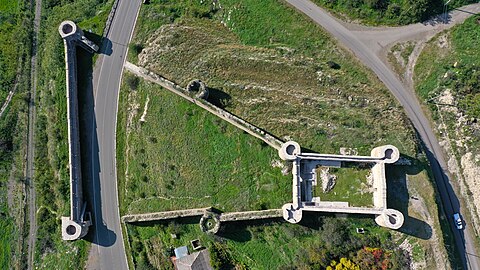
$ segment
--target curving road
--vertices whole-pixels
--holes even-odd
[[[93,72],[93,83],[94,115],[90,116],[91,125],[88,129],[91,135],[89,139],[89,149],[91,153],[90,164],[93,187],[93,203],[92,210],[94,225],[92,229],[93,233],[93,240],[92,249],[87,267],[91,269],[113,269],[117,270],[128,269],[119,214],[117,189],[115,145],[116,121],[119,88],[128,45],[132,35],[138,13],[142,0],[119,0],[106,41],[101,50],[103,54],[99,57]]]
[[[467,207],[462,207],[452,188],[448,175],[446,174],[447,168],[443,153],[429,122],[422,110],[421,106],[414,93],[408,89],[368,46],[341,23],[324,10],[307,0],[284,0],[309,17],[337,39],[341,44],[349,49],[361,62],[372,70],[398,100],[404,108],[406,113],[423,142],[429,160],[431,164],[432,169],[445,212],[450,222],[451,227],[455,228],[451,218],[450,218],[454,212],[462,212]],[[480,269],[480,262],[476,250],[474,240],[474,235],[468,227],[463,231],[452,229],[454,235],[457,248],[461,256],[462,263],[464,268],[475,269]]]

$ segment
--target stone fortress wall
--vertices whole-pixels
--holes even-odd
[[[68,132],[69,154],[70,190],[70,217],[62,217],[62,240],[75,240],[85,236],[91,223],[88,212],[86,215],[86,204],[83,200],[83,195],[81,167],[78,109],[77,82],[77,66],[76,47],[80,46],[90,52],[96,52],[99,47],[85,37],[82,30],[72,21],[63,21],[60,25],[58,30],[64,41],[66,70],[66,87]]]
[[[390,164],[394,163],[398,160],[400,155],[398,149],[391,145],[387,145],[374,148],[371,152],[371,156],[360,156],[338,155],[310,153],[302,153],[300,145],[292,140],[283,144],[279,152],[279,156],[284,160],[293,162],[292,177],[293,175],[292,188],[292,196],[293,202],[286,204],[282,207],[283,211],[283,216],[286,221],[293,223],[298,223],[302,218],[302,212],[307,211],[362,214],[370,214],[376,216],[375,220],[378,225],[394,229],[398,229],[403,225],[404,219],[403,215],[400,211],[387,208],[387,190],[385,172],[385,164]],[[372,170],[373,182],[373,207],[350,207],[347,202],[322,202],[320,197],[313,197],[313,187],[317,185],[317,177],[315,170],[317,166],[337,167],[341,167],[342,162],[369,163],[373,164]]]
[[[399,152],[396,147],[389,145],[378,147],[373,149],[370,156],[355,156],[309,153],[302,153],[298,143],[291,141],[285,143],[267,132],[224,110],[208,102],[208,89],[204,83],[199,80],[192,80],[185,89],[169,80],[144,68],[136,66],[126,61],[125,68],[140,77],[157,84],[206,110],[263,141],[279,151],[279,157],[293,163],[292,173],[293,177],[292,186],[292,192],[293,202],[285,204],[281,209],[225,213],[217,213],[210,208],[193,209],[152,213],[129,215],[122,217],[122,221],[128,223],[155,221],[195,216],[201,216],[200,225],[205,232],[217,233],[221,222],[275,218],[282,217],[288,222],[297,223],[301,220],[303,211],[329,212],[336,213],[368,214],[376,216],[375,221],[381,226],[393,229],[399,229],[404,221],[403,214],[397,210],[387,208],[387,190],[385,172],[385,164],[395,163],[399,158]],[[321,201],[319,197],[313,197],[312,187],[317,184],[315,169],[317,166],[340,167],[343,162],[372,163],[373,187],[373,207],[350,207],[347,202],[327,201]]]

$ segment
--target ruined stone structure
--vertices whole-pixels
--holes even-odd
[[[196,98],[207,100],[208,99],[209,93],[208,89],[205,83],[200,80],[196,79],[197,80],[192,80],[187,86],[187,91],[194,94]]]
[[[192,209],[172,211],[161,212],[141,214],[135,214],[123,216],[122,221],[126,223],[143,222],[147,222],[165,220],[188,217],[201,216],[199,224],[202,230],[202,231],[213,234],[217,233],[220,228],[222,222],[253,220],[276,218],[282,217],[282,209],[274,209],[254,211],[218,213],[211,208],[199,208],[197,209]]]
[[[393,229],[398,229],[402,226],[404,219],[403,214],[397,210],[387,208],[387,203],[386,198],[387,190],[385,172],[385,164],[391,164],[395,162],[399,159],[399,152],[396,147],[389,145],[374,148],[371,152],[371,156],[358,156],[336,155],[309,153],[302,153],[300,145],[292,140],[283,144],[279,151],[279,155],[283,160],[287,160],[293,163],[292,173],[293,177],[292,190],[293,202],[286,204],[282,207],[284,219],[291,223],[298,223],[302,218],[302,211],[309,211],[360,214],[371,214],[376,216],[375,221],[381,226]],[[313,187],[317,185],[317,176],[315,170],[317,166],[335,167],[340,168],[343,162],[367,163],[372,165],[373,186],[374,190],[373,195],[373,207],[352,207],[346,202],[321,201],[321,198],[313,196]]]
[[[376,215],[376,223],[387,228],[397,229],[402,226],[404,218],[402,213],[394,209],[387,209],[386,196],[385,164],[395,163],[399,158],[399,150],[395,147],[390,145],[374,148],[369,156],[330,155],[311,153],[301,153],[301,149],[298,143],[292,141],[285,143],[267,132],[212,104],[198,95],[193,96],[192,93],[201,93],[200,89],[206,86],[199,80],[192,80],[185,89],[161,76],[141,67],[136,66],[126,61],[125,68],[140,77],[157,84],[191,102],[252,135],[258,138],[279,151],[280,158],[293,162],[293,202],[284,205],[282,209],[275,209],[260,211],[239,212],[231,213],[223,213],[218,216],[219,222],[241,220],[264,219],[282,216],[287,222],[298,223],[302,217],[302,211],[309,211]],[[315,170],[316,166],[341,167],[343,162],[369,163],[372,167],[373,183],[373,207],[352,207],[346,202],[321,201],[319,197],[313,197],[313,186],[317,185],[317,176]],[[205,210],[194,209],[188,210],[123,216],[123,222],[133,222],[150,221],[180,217],[180,212],[187,211],[190,215],[192,210],[201,210],[197,212],[198,216],[202,216]]]
[[[70,191],[70,217],[62,217],[62,240],[76,240],[86,235],[91,222],[89,213],[86,213],[86,204],[83,200],[82,175],[81,174],[79,130],[78,109],[77,84],[77,70],[76,47],[79,46],[92,53],[98,50],[99,47],[85,37],[82,30],[72,21],[63,21],[60,25],[58,30],[64,41],[66,69],[66,81],[67,87],[66,91],[67,103],[68,134],[69,150]]]
[[[191,209],[171,211],[159,212],[140,214],[136,214],[126,215],[122,217],[122,221],[126,223],[141,222],[146,222],[171,219],[187,217],[201,216],[205,214],[206,212],[211,211],[211,208],[198,208],[196,209]]]

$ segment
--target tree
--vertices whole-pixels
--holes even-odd
[[[392,263],[391,265],[390,256],[391,252],[386,252],[379,248],[375,248],[365,247],[358,251],[355,260],[360,268],[363,269],[382,270],[391,269]]]
[[[388,0],[364,0],[364,3],[368,6],[373,9],[381,10],[385,10],[388,6],[389,2]]]
[[[323,269],[327,267],[331,261],[330,255],[325,247],[324,247],[320,245],[315,245],[313,246],[312,246],[307,249],[308,261],[310,265],[313,269]]]
[[[213,243],[209,249],[210,253],[210,262],[213,268],[216,269],[233,269],[236,267],[233,262],[232,257],[228,248],[226,245],[219,242],[213,242]]]
[[[348,252],[347,248],[350,242],[350,238],[348,232],[347,227],[344,221],[339,219],[333,218],[325,218],[322,227],[321,238],[325,244],[326,248],[331,251],[334,256],[339,256],[343,252]]]
[[[337,262],[333,260],[330,265],[325,269],[330,270],[360,270],[360,267],[350,260],[349,259],[342,257],[339,262]],[[367,269],[369,268],[364,268]]]

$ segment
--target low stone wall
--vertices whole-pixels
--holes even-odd
[[[198,208],[196,209],[191,209],[172,211],[161,212],[157,212],[141,214],[136,214],[126,215],[122,217],[122,221],[126,223],[141,222],[145,222],[156,221],[180,218],[187,217],[198,216],[202,216],[208,212],[212,212],[212,208]],[[232,221],[253,220],[275,218],[282,217],[282,209],[270,209],[268,210],[236,212],[223,213],[219,214],[218,213],[219,221],[223,222]]]
[[[235,212],[225,213],[221,214],[219,218],[221,222],[234,221],[251,220],[266,219],[275,218],[279,218],[283,217],[283,214],[282,209],[271,209],[267,210],[253,211],[239,212]]]
[[[122,217],[122,221],[126,223],[141,222],[157,221],[162,220],[172,219],[185,217],[200,216],[204,215],[205,212],[212,210],[209,208],[200,208],[196,209],[192,209],[172,211],[138,214],[127,215]]]
[[[119,1],[120,0],[115,0],[115,1],[110,12],[105,25],[103,32],[103,37],[106,37],[108,34],[110,30],[111,24],[113,20],[115,14]]]
[[[217,213],[211,208],[201,208],[197,209],[192,209],[173,211],[127,215],[122,217],[122,222],[126,223],[143,222],[151,222],[188,217],[201,216],[199,223],[200,227],[205,233],[216,234],[219,230],[222,222],[229,222],[279,218],[283,217],[283,213],[282,209],[274,209],[255,211],[234,212],[226,213]]]

